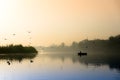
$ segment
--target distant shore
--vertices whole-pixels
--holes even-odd
[[[84,51],[82,52],[86,51],[85,52],[89,50],[93,50],[96,51],[94,50],[99,51],[107,51],[111,52],[114,51],[112,52],[116,51],[117,53],[120,52],[120,33],[119,35],[113,36],[108,37],[108,39],[98,39],[90,40],[86,39],[82,41],[76,42],[75,41],[69,46],[65,45],[65,43],[61,43],[60,45],[54,45],[46,47],[42,46],[36,48],[43,50],[47,52],[52,51],[52,52],[59,51],[63,51],[61,52],[66,51]]]
[[[4,46],[0,46],[0,54],[29,54],[32,53],[30,54],[37,53],[39,52],[33,47],[31,46],[22,46],[21,44],[19,45],[12,45]]]

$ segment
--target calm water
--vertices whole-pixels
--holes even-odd
[[[119,69],[115,67],[111,68],[109,63],[104,62],[103,64],[101,63],[102,61],[95,62],[95,59],[94,62],[89,62],[90,58],[88,61],[83,59],[85,59],[90,56],[82,56],[82,57],[75,55],[77,54],[72,54],[75,52],[39,52],[39,54],[33,59],[33,62],[30,62],[31,59],[24,59],[20,61],[18,60],[11,60],[9,66],[6,59],[1,59],[0,62],[0,80],[120,80],[120,69]]]

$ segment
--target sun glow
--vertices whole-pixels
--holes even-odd
[[[10,22],[14,21],[15,17],[14,12],[15,14],[15,9],[17,6],[16,7],[17,3],[16,5],[16,0],[0,0],[0,31],[5,32],[9,32],[10,28],[10,26],[13,24]]]
[[[45,45],[45,46],[53,44],[59,44],[62,42],[64,42],[69,45],[70,44],[74,41],[79,41],[84,39],[88,37],[88,38],[92,39],[97,38],[103,38],[103,39],[108,37],[111,35],[116,35],[120,33],[120,26],[119,22],[120,20],[119,7],[115,6],[119,4],[119,2],[115,3],[116,0],[103,0],[105,1],[99,0],[0,0],[0,40],[2,43],[6,43],[7,44],[8,42],[3,40],[1,41],[1,36],[5,38],[10,38],[9,43],[12,41],[23,44],[27,44],[26,41],[27,41],[26,36],[26,31],[32,31],[32,35],[31,35],[33,42],[34,45]],[[13,34],[13,32],[17,34],[13,41],[12,39],[11,39],[9,35]]]

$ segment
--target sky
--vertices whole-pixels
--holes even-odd
[[[106,39],[110,36],[114,36],[120,34],[120,0],[0,0],[0,45],[13,44],[18,44],[29,45],[31,42],[31,45],[36,46],[48,46],[54,44],[60,45],[63,41],[65,44],[69,45],[74,41],[78,42],[87,38],[90,39],[98,39],[96,38],[102,39]]]

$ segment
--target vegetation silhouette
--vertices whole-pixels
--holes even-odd
[[[68,52],[76,51],[73,53],[77,56],[73,56],[73,54],[71,57],[73,61],[73,62],[77,62],[80,61],[78,62],[83,63],[87,65],[92,64],[98,66],[103,65],[107,65],[111,68],[109,69],[116,69],[120,70],[120,35],[116,35],[118,36],[112,36],[105,40],[98,39],[92,40],[88,40],[88,39],[78,42],[73,42],[71,46],[65,46],[65,45],[61,47],[61,46],[44,47],[43,46],[44,51],[58,51],[56,52],[60,51],[64,52],[67,51],[65,52],[70,51]],[[84,56],[82,57],[78,56],[78,54],[76,54],[80,51],[89,53],[86,55],[88,56]],[[63,59],[63,58],[64,57],[60,58]],[[56,56],[58,56],[57,54]]]
[[[22,54],[23,52],[23,54],[27,53],[31,54],[29,53],[37,53],[38,52],[35,48],[31,46],[27,46],[17,45],[11,45],[13,44],[6,46],[0,46],[0,54],[14,54],[12,53],[17,54]]]
[[[85,49],[89,50],[93,49],[98,50],[103,50],[101,51],[106,50],[110,50],[119,51],[120,53],[119,47],[120,49],[120,35],[116,35],[118,36],[112,36],[105,40],[98,39],[92,40],[85,39],[85,40],[78,42],[74,42],[70,45],[72,46],[66,46],[65,43],[61,43],[61,45],[54,45],[47,47],[42,47],[40,48],[45,50],[43,51],[74,51],[87,50]]]
[[[0,46],[0,60],[9,60],[7,61],[8,65],[10,65],[10,61],[14,61],[13,60],[21,62],[23,59],[32,59],[36,57],[38,52],[34,47],[30,46],[14,45],[13,44],[6,46]]]

